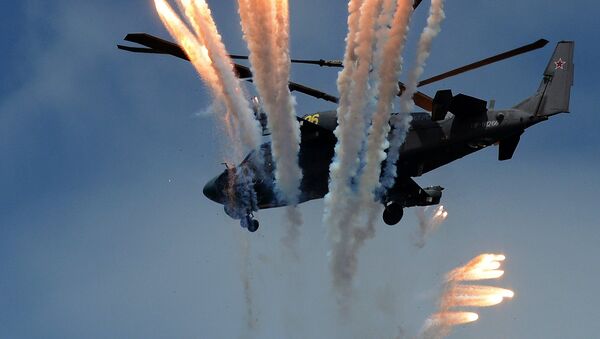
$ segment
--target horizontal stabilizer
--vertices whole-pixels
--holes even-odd
[[[477,116],[481,115],[487,112],[487,102],[483,100],[477,98],[462,94],[458,94],[452,98],[452,100],[449,109],[455,116],[460,118],[464,117]]]
[[[498,160],[502,161],[511,159],[512,158],[520,140],[521,133],[520,134],[504,139],[499,142],[499,149]]]
[[[436,186],[421,188],[411,177],[398,177],[393,187],[388,191],[386,196],[384,199],[385,202],[395,202],[404,207],[423,206],[427,206],[439,204],[444,188],[440,186]]]

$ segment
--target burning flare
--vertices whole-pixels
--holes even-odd
[[[426,214],[429,208],[429,207],[422,208],[418,208],[416,211],[419,222],[419,227],[417,232],[416,237],[415,245],[420,248],[424,248],[426,237],[437,230],[442,223],[447,219],[448,213],[443,205],[439,205],[434,211],[433,214],[429,215]]]
[[[472,260],[464,266],[455,269],[446,275],[446,280],[449,282],[485,280],[500,278],[504,273],[504,271],[499,269],[501,266],[501,262],[505,260],[505,255],[486,254],[482,254]]]
[[[445,312],[443,313],[438,313],[434,314],[430,317],[430,321],[434,323],[441,323],[452,326],[473,322],[479,319],[479,315],[477,313],[469,312]]]
[[[451,304],[447,307],[473,306],[480,307],[487,307],[496,305],[502,302],[506,298],[511,298],[515,295],[513,291],[501,288],[488,286],[468,285],[456,285],[447,292],[448,296],[447,301]]]
[[[422,332],[422,338],[441,338],[449,334],[453,326],[476,321],[478,317],[477,313],[451,310],[456,307],[491,307],[501,303],[506,299],[514,298],[514,292],[507,289],[490,286],[461,284],[460,282],[490,279],[496,279],[502,276],[504,272],[500,268],[506,256],[495,254],[481,254],[462,267],[456,268],[447,274],[444,292],[440,302],[440,310],[428,319]]]

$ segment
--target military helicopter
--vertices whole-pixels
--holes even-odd
[[[413,119],[397,164],[398,175],[394,186],[385,193],[380,202],[384,205],[383,219],[386,224],[395,225],[402,219],[404,207],[437,205],[441,200],[443,187],[435,186],[422,188],[412,179],[491,145],[498,145],[498,159],[502,161],[511,159],[525,130],[559,113],[569,113],[569,101],[574,72],[573,56],[574,52],[574,41],[560,41],[543,73],[540,86],[534,94],[511,108],[496,110],[484,100],[462,94],[453,95],[451,90],[438,90],[433,98],[419,91],[413,97],[416,105],[426,112],[411,113]],[[209,199],[224,205],[225,212],[234,219],[239,219],[242,226],[253,233],[260,226],[253,214],[256,210],[285,206],[286,202],[278,199],[274,189],[273,177],[268,175],[256,176],[252,182],[256,196],[252,198],[232,197],[225,191],[232,179],[250,168],[253,173],[273,173],[273,167],[269,142],[262,144],[260,151],[253,151],[236,167],[228,168],[205,185],[203,192]],[[337,125],[336,110],[308,114],[300,118],[301,142],[299,164],[303,171],[299,203],[315,199],[323,198],[328,191],[329,166],[333,158],[336,139],[333,132]],[[177,44],[144,33],[135,33],[126,35],[125,40],[146,47],[137,47],[118,45],[119,49],[140,53],[169,54],[188,61],[187,53]],[[419,82],[420,87],[496,62],[544,47],[549,41],[541,39],[535,42],[452,70]],[[289,81],[289,89],[320,99],[337,103],[337,97],[307,86]],[[292,59],[291,62],[317,65],[323,67],[344,67],[340,60],[306,60]],[[252,81],[252,72],[248,67],[234,63],[234,68],[239,78]],[[263,128],[263,134],[268,134],[265,121],[266,116],[255,99],[255,113]],[[264,168],[253,168],[257,156],[263,157]],[[231,55],[232,59],[247,59],[247,56]],[[399,82],[400,96],[405,86]],[[252,199],[251,204],[237,199]]]

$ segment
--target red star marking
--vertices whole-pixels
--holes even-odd
[[[559,58],[558,60],[554,62],[555,64],[555,69],[563,69],[564,71],[564,65],[567,63],[561,59],[563,58]]]

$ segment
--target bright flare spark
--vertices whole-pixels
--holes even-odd
[[[506,289],[497,287],[477,285],[458,285],[453,288],[454,289],[450,292],[458,296],[472,295],[485,296],[499,296],[503,298],[513,298],[515,293],[511,290]]]
[[[442,323],[449,326],[453,326],[457,325],[464,324],[476,321],[479,319],[479,314],[472,312],[441,312],[435,314],[430,317],[431,321],[436,322]]]
[[[481,280],[496,279],[500,277],[504,274],[504,270],[499,270],[501,262],[505,260],[505,255],[483,254],[472,260],[466,265],[450,272],[447,276],[447,281],[472,281]]]

